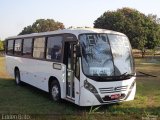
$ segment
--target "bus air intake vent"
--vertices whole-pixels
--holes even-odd
[[[103,88],[99,88],[101,94],[111,93],[120,92],[126,91],[128,86],[117,86],[119,87],[115,87]]]

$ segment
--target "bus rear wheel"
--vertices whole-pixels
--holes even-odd
[[[50,86],[50,93],[51,99],[57,102],[61,100],[61,95],[60,86],[58,82],[57,81],[53,81]]]
[[[17,85],[20,85],[20,83],[21,85],[20,74],[19,70],[15,70],[15,81]]]

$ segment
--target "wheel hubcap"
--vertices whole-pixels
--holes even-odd
[[[54,100],[57,100],[57,97],[59,93],[58,88],[57,86],[53,86],[52,89],[52,96]]]

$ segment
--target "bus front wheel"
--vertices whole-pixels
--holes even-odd
[[[53,81],[51,84],[50,89],[50,95],[52,100],[56,101],[60,101],[61,97],[60,85],[59,84],[57,81]]]

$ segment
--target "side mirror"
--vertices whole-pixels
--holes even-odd
[[[78,43],[76,46],[76,55],[77,57],[81,57],[81,52],[80,45]]]

